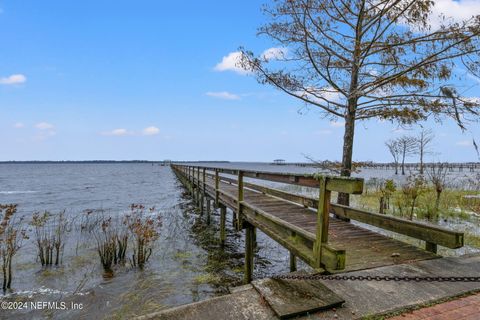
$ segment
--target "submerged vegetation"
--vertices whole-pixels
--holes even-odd
[[[100,228],[92,229],[96,243],[97,251],[102,265],[106,273],[112,273],[112,265],[124,265],[127,257],[127,251],[129,239],[131,240],[132,255],[129,261],[133,267],[143,268],[145,264],[149,259],[153,251],[154,242],[159,238],[159,229],[162,225],[162,221],[160,216],[155,214],[155,207],[147,209],[143,204],[132,204],[128,213],[115,217],[110,216],[106,217],[102,216],[99,222]]]
[[[16,215],[17,209],[17,205],[14,204],[0,205],[0,254],[2,261],[2,266],[3,282],[2,287],[3,291],[11,288],[12,280],[12,259],[22,246],[23,240],[28,239],[26,232],[22,223],[23,219],[17,219]]]
[[[33,213],[30,225],[34,227],[35,240],[38,252],[38,257],[42,266],[46,266],[53,265],[58,266],[63,261],[61,261],[63,254],[65,243],[65,237],[70,225],[65,216],[65,211],[53,216],[50,212],[46,211],[42,213],[37,212]]]
[[[30,239],[29,234],[33,235],[33,244],[36,249],[36,254],[35,258],[43,267],[58,266],[62,265],[65,245],[71,231],[75,228],[81,236],[77,241],[76,255],[81,241],[84,245],[93,241],[104,271],[104,275],[113,276],[113,265],[125,265],[127,261],[127,248],[131,248],[130,266],[142,269],[148,261],[154,251],[154,243],[159,237],[162,224],[161,217],[154,207],[148,209],[142,204],[132,204],[127,212],[113,216],[107,216],[103,210],[86,210],[81,217],[79,225],[75,223],[75,219],[67,219],[65,211],[55,214],[48,211],[32,213],[30,221],[25,221],[24,217],[17,218],[17,204],[12,204],[0,205],[0,254],[3,276],[3,292],[11,288],[12,280],[12,261],[14,256],[22,247],[24,240]],[[131,239],[131,246],[127,245]]]
[[[161,220],[158,215],[156,220],[152,216],[147,216],[145,210],[145,206],[132,204],[130,207],[131,212],[127,217],[127,225],[133,239],[133,244],[132,265],[136,267],[143,268],[145,264],[151,256],[154,242],[158,239],[159,235],[158,229],[161,227]],[[155,210],[155,208],[151,208],[147,210],[151,215]]]

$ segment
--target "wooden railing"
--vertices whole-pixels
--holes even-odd
[[[429,225],[396,217],[389,216],[355,208],[330,203],[330,212],[338,216],[347,218],[400,234],[415,238],[426,242],[426,249],[430,251],[436,251],[436,246],[438,245],[453,249],[459,248],[464,245],[464,233],[450,230],[441,227]],[[272,181],[287,183],[311,187],[318,187],[318,177],[313,176],[297,175],[278,173],[268,173],[249,171],[245,176]],[[251,183],[244,183],[244,187],[299,204],[305,207],[318,209],[319,200],[314,198],[291,193],[280,190]],[[360,179],[356,179],[356,184],[351,185],[348,193],[356,194],[361,193]],[[237,170],[228,170],[211,167],[207,169],[216,173],[210,176],[218,175],[219,172],[223,173],[238,174]],[[340,180],[330,180],[329,187],[331,191],[340,191],[335,185]],[[236,180],[228,177],[221,177],[221,180],[231,183],[236,184]],[[317,181],[317,186],[315,186],[315,181]]]
[[[335,214],[340,217],[355,220],[386,230],[426,241],[426,251],[436,252],[439,245],[451,248],[463,247],[464,237],[462,233],[399,218],[375,213],[331,203],[331,192],[342,192],[352,194],[361,194],[363,190],[363,179],[326,176],[266,172],[262,171],[226,169],[213,167],[181,165],[172,165],[173,169],[182,174],[185,180],[190,181],[191,191],[199,200],[204,198],[205,194],[210,194],[217,204],[222,202],[235,210],[238,228],[245,227],[245,223],[251,223],[259,227],[268,235],[312,266],[334,270],[342,270],[345,265],[345,251],[333,248],[328,242],[329,213]],[[244,201],[244,189],[252,190],[316,210],[317,218],[316,230],[315,234],[302,229],[264,211]],[[318,188],[318,198],[308,197],[244,181],[245,177],[301,186]],[[237,187],[237,195],[230,194],[219,187],[221,181]],[[212,179],[213,183],[206,184],[207,179]]]
[[[198,199],[203,197],[199,193],[208,193],[213,194],[217,203],[222,200],[236,211],[237,226],[243,229],[245,221],[259,227],[271,237],[309,264],[317,268],[325,268],[339,271],[345,267],[345,251],[331,247],[328,243],[328,231],[331,191],[353,194],[360,194],[363,189],[363,179],[283,173],[275,173],[251,170],[237,170],[198,166],[172,165],[173,168],[185,174],[186,178],[192,180],[192,184],[200,187],[193,191]],[[244,188],[254,189],[252,184],[244,181],[245,177],[308,187],[315,187],[319,189],[319,198],[316,202],[323,204],[317,207],[317,225],[315,234],[302,229],[268,213],[255,206],[244,201]],[[218,187],[221,180],[237,186],[237,195],[229,194]],[[213,179],[215,188],[210,188],[206,183],[207,178]],[[237,177],[236,179],[224,176],[226,174]]]

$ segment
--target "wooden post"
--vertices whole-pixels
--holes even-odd
[[[200,182],[199,184],[200,176],[200,170],[197,166],[197,174],[196,185],[197,201],[197,208],[200,204]]]
[[[205,180],[205,168],[203,168],[202,173],[202,182],[200,185],[200,179],[199,182],[199,187],[201,186],[201,207],[200,209],[202,215],[204,212],[205,203],[206,199],[206,194],[205,185],[206,187]]]
[[[222,246],[224,246],[226,238],[226,226],[225,228],[226,220],[226,206],[222,205],[220,205],[220,242]]]
[[[210,225],[211,220],[210,215],[211,217],[211,200],[207,197],[205,197],[206,201],[206,207],[207,217],[206,221],[207,225]]]
[[[215,206],[218,207],[219,205],[219,173],[217,168],[215,171]]]
[[[189,178],[190,182],[191,194],[194,198],[194,174],[193,169],[194,168],[190,167],[190,176]]]
[[[425,246],[425,250],[436,254],[437,252],[437,244],[433,243],[427,241]]]
[[[203,168],[202,175],[202,182],[203,190],[203,194],[205,197],[206,189],[206,170],[207,169]]]
[[[327,183],[327,178],[323,176],[320,180],[319,193],[319,200],[317,212],[316,237],[314,245],[314,249],[315,267],[320,268],[321,266],[322,244],[327,243],[328,241],[329,212],[331,193],[326,187]]]
[[[244,187],[243,179],[243,175],[244,175],[243,171],[239,170],[238,173],[238,179],[237,181],[238,185],[237,202],[238,200],[237,213],[237,230],[241,230],[242,228],[242,203],[244,199],[244,192],[243,185]]]
[[[298,270],[297,269],[296,257],[290,250],[290,272],[294,272]]]
[[[237,216],[235,210],[232,210],[232,227],[236,228],[237,222]]]
[[[245,223],[246,230],[245,231],[245,260],[244,279],[244,283],[247,284],[251,282],[252,281],[253,267],[253,263],[254,263],[253,259],[254,255],[253,238],[253,227],[250,223]]]

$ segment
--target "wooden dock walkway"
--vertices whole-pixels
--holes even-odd
[[[363,179],[249,171],[182,165],[171,165],[179,179],[191,193],[202,212],[206,211],[208,223],[210,219],[211,200],[220,210],[220,241],[225,242],[225,217],[230,207],[238,231],[245,229],[246,242],[245,271],[245,283],[252,281],[253,259],[253,250],[256,227],[290,251],[290,267],[293,272],[296,268],[296,258],[300,258],[313,268],[321,272],[335,273],[352,271],[437,258],[437,245],[453,248],[463,247],[463,234],[440,228],[330,203],[331,192],[340,192],[359,194],[363,189]],[[297,185],[318,188],[319,197],[315,199],[244,181],[244,178]],[[350,218],[355,220],[422,240],[426,243],[425,248],[420,248],[358,226],[350,222]]]

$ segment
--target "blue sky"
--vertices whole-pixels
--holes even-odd
[[[180,2],[142,1],[76,1],[0,0],[0,156],[0,160],[33,160],[144,159],[268,161],[279,157],[291,161],[305,161],[304,154],[320,159],[341,159],[343,125],[325,119],[314,107],[305,109],[301,103],[271,88],[258,84],[254,78],[228,69],[228,58],[221,64],[223,59],[242,45],[258,53],[275,46],[266,39],[256,37],[256,29],[264,20],[259,1],[186,1]],[[383,142],[389,138],[414,133],[417,129],[406,132],[387,122],[371,121],[357,124],[354,158],[358,160],[391,161]],[[464,134],[452,123],[437,124],[426,123],[436,132],[434,160],[478,161],[471,143],[473,137],[480,141],[480,129],[472,128]],[[478,79],[474,79],[471,95],[480,95]],[[451,0],[441,0],[446,3],[459,4]]]

